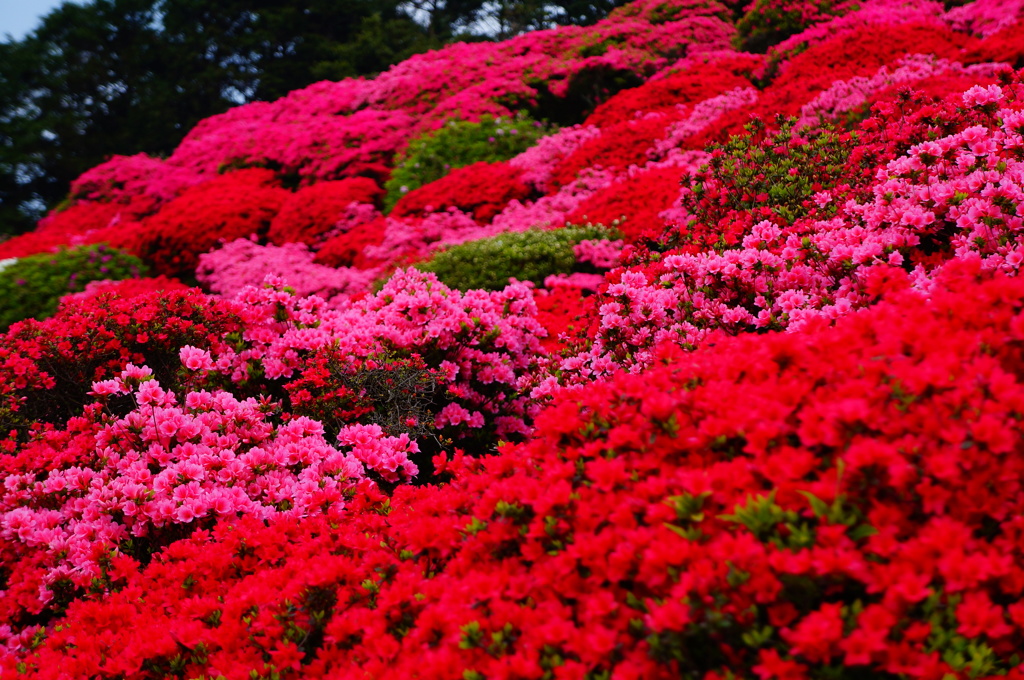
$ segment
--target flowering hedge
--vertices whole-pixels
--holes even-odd
[[[817,667],[925,678],[968,672],[980,677],[1020,677],[1019,645],[1024,641],[1017,528],[1021,508],[1019,433],[1001,426],[1020,406],[1020,328],[1024,291],[1017,279],[978,282],[978,267],[949,273],[930,300],[896,285],[885,302],[830,329],[725,340],[705,352],[687,355],[666,347],[651,370],[564,394],[540,418],[534,440],[477,463],[458,457],[445,468],[455,479],[447,485],[400,489],[389,499],[364,491],[349,503],[346,520],[332,528],[320,521],[225,524],[172,545],[147,567],[123,558],[113,571],[114,591],[102,599],[71,604],[60,628],[38,636],[23,668],[33,677],[53,677],[57,667],[83,675],[132,676],[172,670],[239,678],[274,672],[283,677],[331,677],[356,669],[382,677],[446,677],[453,673],[544,675],[608,672],[623,677],[725,677],[729,672],[764,678],[806,678]],[[136,626],[122,626],[124,616],[138,617]]]

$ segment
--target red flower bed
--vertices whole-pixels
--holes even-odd
[[[365,255],[364,251],[367,246],[379,245],[383,241],[385,230],[385,218],[380,217],[372,221],[360,224],[325,241],[314,257],[314,262],[334,267],[349,266],[365,269],[376,266],[379,262]]]
[[[646,237],[658,237],[665,228],[665,222],[657,215],[679,203],[680,184],[685,172],[678,168],[659,168],[637,173],[621,181],[600,189],[584,201],[566,217],[566,222],[576,224],[587,222],[608,225],[625,218],[617,227],[628,243],[635,243]]]
[[[715,96],[736,88],[750,86],[749,74],[763,61],[753,55],[743,55],[732,58],[723,58],[708,64],[702,64],[657,80],[652,80],[638,87],[624,90],[598,106],[586,120],[585,124],[603,127],[632,120],[640,113],[675,109],[679,105],[692,104]]]
[[[166,205],[156,214],[144,220],[136,230],[111,239],[111,244],[125,249],[141,257],[159,273],[170,276],[191,275],[198,263],[198,256],[214,247],[222,240],[233,240],[254,234],[264,236],[273,218],[291,194],[277,185],[275,173],[264,169],[246,169],[229,173],[188,189]]]
[[[406,193],[396,204],[392,212],[393,216],[421,216],[429,212],[440,212],[447,208],[456,208],[470,214],[479,222],[488,222],[511,201],[525,199],[530,193],[528,186],[521,180],[522,171],[505,162],[497,163],[480,162],[455,170],[440,179]]]
[[[351,203],[376,204],[383,195],[383,190],[371,179],[361,177],[335,181],[322,182],[302,188],[287,198],[278,213],[271,222],[266,236],[270,242],[279,245],[291,242],[299,242],[315,245],[336,225],[343,210]]]
[[[456,477],[448,486],[399,489],[387,502],[371,493],[352,500],[346,522],[238,523],[176,543],[145,569],[123,557],[110,568],[112,591],[102,599],[71,604],[60,630],[49,631],[25,660],[28,677],[148,677],[180,669],[190,677],[221,674],[232,680],[274,671],[281,677],[542,677],[547,669],[567,678],[602,672],[625,678],[727,677],[810,678],[823,665],[863,674],[937,679],[970,668],[987,677],[1022,678],[1016,652],[1024,642],[1024,556],[1019,538],[1024,501],[1021,431],[1002,425],[1017,418],[1024,403],[1024,282],[1002,278],[980,284],[964,272],[948,277],[929,302],[909,291],[890,292],[889,301],[827,329],[722,340],[714,347],[688,355],[669,348],[645,375],[625,375],[561,396],[539,419],[535,439],[477,463],[458,459],[446,469]]]

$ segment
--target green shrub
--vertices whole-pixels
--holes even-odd
[[[384,202],[389,211],[405,193],[441,178],[451,171],[480,161],[497,162],[508,160],[534,145],[538,139],[553,132],[551,127],[538,122],[522,113],[513,118],[493,118],[485,115],[479,122],[451,121],[439,129],[428,133],[412,141],[409,146],[397,159],[391,178],[385,185],[387,192]]]
[[[814,206],[812,195],[826,189],[833,189],[844,180],[858,180],[847,163],[857,138],[824,122],[818,129],[798,131],[794,130],[795,120],[779,118],[775,121],[779,129],[772,131],[758,118],[746,126],[747,135],[731,137],[725,144],[710,146],[711,160],[689,179],[689,190],[684,192],[683,205],[692,215],[708,224],[719,222],[735,212],[755,213],[759,219],[770,219],[790,224],[809,213]],[[834,203],[815,212],[820,216],[829,217],[836,208]]]
[[[13,323],[28,318],[44,319],[50,316],[56,311],[60,297],[83,290],[90,281],[110,279],[115,280],[137,277],[144,273],[145,265],[137,258],[104,245],[91,245],[52,253],[38,254],[0,264],[0,330],[5,330]]]
[[[858,8],[858,2],[851,0],[757,0],[747,7],[748,11],[736,22],[736,33],[733,39],[734,47],[747,52],[764,53],[772,46],[805,30],[812,25],[843,15]]]
[[[432,259],[414,266],[419,270],[433,273],[447,286],[464,291],[472,289],[499,290],[506,286],[510,277],[540,284],[550,275],[584,270],[578,264],[572,247],[584,240],[618,238],[612,231],[601,225],[584,225],[552,230],[533,229],[523,232],[511,232],[454,246],[438,253]]]
[[[758,118],[745,126],[746,135],[731,137],[726,143],[709,146],[710,158],[697,172],[685,178],[680,203],[690,217],[685,226],[671,225],[658,247],[661,252],[684,245],[721,250],[736,246],[752,225],[764,219],[781,226],[791,225],[803,218],[830,219],[846,199],[860,196],[869,185],[876,162],[870,152],[862,150],[851,156],[851,150],[857,148],[858,134],[844,132],[825,121],[816,129],[795,130],[796,119],[780,117],[775,120],[775,130]],[[815,193],[830,191],[830,200],[821,206],[815,202]]]

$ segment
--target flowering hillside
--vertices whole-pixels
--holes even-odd
[[[376,78],[319,83],[274,102],[250,104],[200,122],[168,158],[114,157],[77,179],[66,202],[29,233],[0,243],[0,673],[4,678],[233,679],[345,678],[818,680],[1024,678],[1024,258],[1024,1],[758,0],[635,0],[595,25],[529,33],[501,43],[458,44],[409,59]]]

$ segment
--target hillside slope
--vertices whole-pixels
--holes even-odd
[[[0,284],[11,326],[0,339],[0,580],[0,671],[11,678],[761,678],[1024,678],[1024,431],[1024,111],[1024,3],[981,0],[950,9],[929,0],[842,2],[759,0],[747,8],[701,0],[636,0],[593,27],[534,32],[501,43],[456,45],[410,59],[377,78],[317,84],[275,102],[246,105],[200,123],[169,158],[116,157],[78,178],[66,204],[29,233],[0,244]]]

